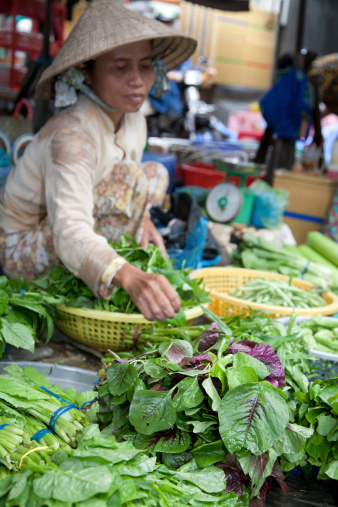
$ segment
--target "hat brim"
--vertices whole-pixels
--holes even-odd
[[[185,35],[158,21],[149,19],[118,4],[104,0],[95,0],[86,10],[80,18],[52,63],[42,74],[36,88],[36,95],[46,99],[54,97],[54,83],[58,75],[70,68],[78,65],[119,47],[132,43],[148,40],[152,41],[152,53],[154,58],[162,57],[168,71],[177,67],[191,56],[197,45],[196,40]]]

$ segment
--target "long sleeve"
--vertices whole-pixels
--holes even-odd
[[[54,246],[57,255],[69,270],[82,279],[95,294],[102,276],[109,264],[119,256],[108,244],[106,239],[94,232],[93,205],[93,190],[95,170],[97,163],[97,148],[89,134],[82,129],[75,126],[59,128],[51,139],[47,150],[45,165],[46,170],[45,183],[46,200],[48,219],[52,230]]]

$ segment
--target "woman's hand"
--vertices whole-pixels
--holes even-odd
[[[165,255],[166,253],[166,248],[162,237],[159,233],[149,217],[145,217],[143,224],[143,233],[142,238],[140,244],[141,247],[146,248],[148,247],[149,243],[152,243],[160,248]]]
[[[157,320],[162,321],[168,318],[174,318],[176,313],[180,311],[181,304],[177,293],[166,278],[162,275],[146,273],[132,265],[128,263],[121,267],[114,277],[114,283],[124,289],[130,296],[133,301],[145,318],[151,321]]]

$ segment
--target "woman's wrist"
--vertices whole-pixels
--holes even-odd
[[[101,281],[105,286],[110,287],[118,272],[124,265],[129,263],[124,259],[125,258],[120,257],[116,259],[115,259],[108,265],[101,278]]]

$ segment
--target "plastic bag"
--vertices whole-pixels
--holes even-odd
[[[208,219],[205,217],[201,217],[191,232],[184,250],[176,249],[168,249],[167,251],[170,258],[179,270],[185,261],[185,267],[191,267],[194,269],[202,268],[202,263],[203,251],[205,247],[208,228]]]
[[[274,189],[267,183],[261,180],[255,180],[250,187],[250,189],[254,194],[255,198],[252,220],[252,225],[258,228],[262,228],[275,229],[280,227],[283,223],[283,214],[288,204],[289,192],[281,189]]]

